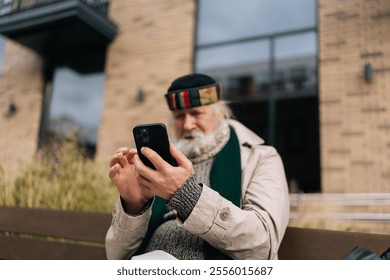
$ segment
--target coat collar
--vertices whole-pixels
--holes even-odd
[[[241,168],[244,172],[244,170],[250,158],[253,153],[253,149],[265,143],[265,141],[238,121],[230,119],[229,121],[228,119],[228,124],[235,130],[239,143],[240,147],[241,163]],[[247,188],[243,188],[244,191]]]
[[[256,146],[264,144],[265,142],[264,140],[252,131],[239,122],[235,120],[229,118],[228,123],[231,127],[232,126],[236,133],[240,144],[240,146]]]

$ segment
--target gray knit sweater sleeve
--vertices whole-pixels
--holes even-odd
[[[177,191],[168,204],[169,207],[177,211],[177,214],[180,220],[184,221],[188,218],[199,199],[203,188],[202,184],[198,184],[193,175],[185,182],[181,188]]]

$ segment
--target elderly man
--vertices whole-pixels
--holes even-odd
[[[289,204],[288,189],[282,161],[275,149],[265,145],[263,140],[240,123],[232,119],[229,108],[221,99],[221,86],[211,77],[201,74],[191,74],[179,78],[172,82],[165,96],[169,107],[172,112],[177,141],[176,145],[170,147],[171,154],[179,165],[171,166],[150,148],[143,148],[142,153],[155,165],[156,171],[144,165],[137,154],[136,149],[120,148],[110,161],[109,177],[119,190],[120,198],[115,205],[112,223],[106,235],[106,252],[109,259],[143,258],[160,259],[277,259],[277,252],[289,220]]]

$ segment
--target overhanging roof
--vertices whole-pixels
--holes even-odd
[[[115,38],[117,31],[116,25],[101,14],[88,5],[78,0],[69,0],[65,1],[52,2],[49,4],[7,14],[0,17],[0,33],[44,55],[59,54],[83,50],[104,48]]]

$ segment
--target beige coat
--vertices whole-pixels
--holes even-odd
[[[235,259],[277,259],[277,252],[289,220],[289,200],[287,184],[283,164],[279,155],[273,147],[263,145],[264,141],[254,133],[237,121],[230,120],[229,124],[233,127],[237,135],[240,145],[242,173],[242,197],[240,209],[208,187],[204,187],[199,200],[190,215],[184,223],[177,219],[178,224],[192,233],[197,235],[221,251]],[[119,199],[115,206],[112,223],[106,235],[106,250],[108,259],[123,259],[134,253],[140,245],[147,229],[147,225],[151,214],[151,208],[141,215],[136,217],[129,216],[123,210]]]

